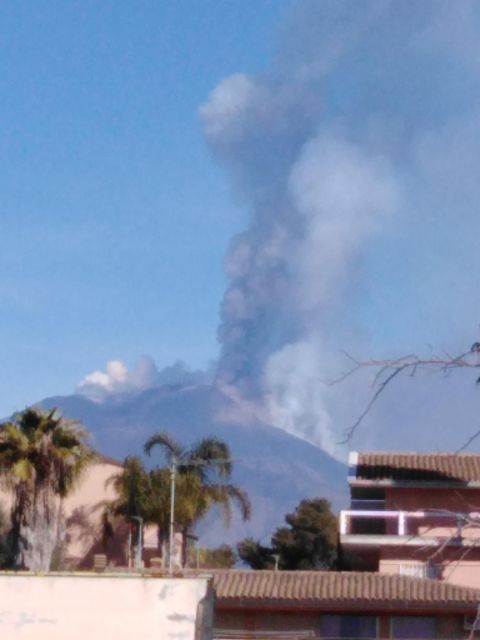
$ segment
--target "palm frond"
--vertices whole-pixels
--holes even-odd
[[[251,519],[252,511],[252,507],[250,499],[246,491],[237,486],[238,485],[229,484],[227,485],[223,485],[228,496],[230,500],[234,502],[240,511],[241,516],[244,521],[247,521]]]
[[[188,454],[188,458],[193,461],[204,461],[205,465],[200,467],[207,475],[209,471],[215,471],[219,477],[226,478],[230,477],[232,469],[230,449],[226,443],[219,439],[214,437],[208,437],[202,439],[193,446]]]
[[[147,455],[150,455],[152,448],[158,446],[162,448],[169,462],[173,456],[178,459],[182,458],[184,454],[184,449],[171,435],[166,432],[158,432],[150,437],[146,442],[144,446],[144,450]]]

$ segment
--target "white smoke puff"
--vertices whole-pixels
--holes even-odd
[[[95,371],[87,375],[81,382],[79,386],[80,388],[88,386],[96,386],[109,392],[113,390],[117,386],[125,384],[128,376],[128,370],[125,364],[118,360],[112,360],[107,363],[105,372],[99,371]]]
[[[123,362],[116,360],[112,360],[106,363],[105,371],[95,371],[87,375],[79,384],[77,388],[77,393],[87,396],[91,399],[99,402],[105,400],[108,396],[123,393],[139,391],[149,388],[154,385],[159,374],[158,370],[152,358],[144,357],[138,363],[131,371]]]
[[[184,387],[211,384],[216,364],[212,362],[207,369],[191,370],[180,360],[159,370],[151,357],[144,356],[137,363],[131,370],[122,362],[118,360],[112,360],[106,363],[105,371],[95,371],[87,375],[77,387],[77,393],[84,395],[97,402],[102,402],[110,396],[126,393],[137,393],[155,387],[163,385]]]
[[[212,91],[207,102],[200,108],[199,112],[204,124],[205,135],[212,141],[217,141],[223,138],[230,141],[241,134],[244,123],[243,119],[252,104],[256,104],[258,99],[257,94],[257,88],[254,82],[244,74],[235,74],[225,79]]]

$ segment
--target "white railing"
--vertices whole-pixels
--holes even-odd
[[[419,578],[440,579],[442,572],[442,564],[435,564],[428,562],[424,563],[418,562],[399,563],[399,575]]]
[[[376,510],[341,510],[339,518],[339,527],[341,535],[347,535],[351,533],[351,525],[352,519],[360,519],[391,520],[396,521],[396,535],[403,536],[408,535],[408,530],[407,526],[409,520],[430,519],[438,518],[451,520],[458,529],[460,536],[462,526],[467,523],[476,523],[480,524],[480,512],[463,513],[459,513],[443,511],[430,511]]]

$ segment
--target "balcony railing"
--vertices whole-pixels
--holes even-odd
[[[399,575],[400,575],[418,578],[426,578],[438,580],[441,579],[442,573],[442,566],[443,565],[429,562],[424,563],[420,562],[399,563]]]
[[[401,510],[351,509],[341,511],[339,521],[340,535],[355,535],[356,531],[352,530],[352,523],[357,521],[372,522],[385,522],[385,531],[372,531],[373,535],[380,535],[384,534],[401,536],[416,535],[428,535],[428,529],[434,531],[436,522],[444,530],[443,537],[462,537],[465,525],[476,528],[475,538],[480,539],[480,528],[476,529],[480,524],[480,512],[458,513],[449,511],[431,510],[405,511]],[[387,522],[395,523],[387,528]]]

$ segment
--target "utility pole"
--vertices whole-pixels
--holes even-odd
[[[176,473],[177,461],[175,457],[172,457],[171,461],[170,472],[171,493],[170,500],[170,519],[169,542],[169,574],[173,574],[173,562],[174,540],[175,531],[174,530],[174,523],[175,501],[175,485]]]
[[[179,466],[184,467],[209,466],[209,465],[229,462],[233,462],[235,460],[220,458],[221,459],[198,460],[179,460],[174,456],[172,456],[170,464],[170,515],[169,538],[169,559],[168,568],[169,574],[173,574],[173,559],[175,528],[174,522],[175,514],[175,491],[176,473]]]
[[[136,569],[142,568],[142,559],[143,543],[142,545],[143,537],[143,518],[139,516],[131,516],[131,520],[135,520],[138,522],[137,543],[135,551],[135,556],[134,565]]]

